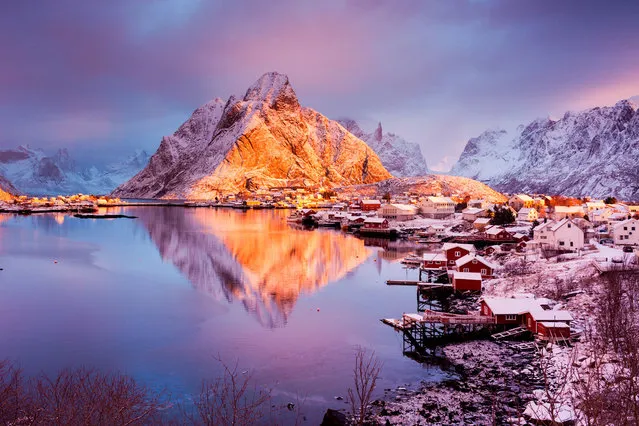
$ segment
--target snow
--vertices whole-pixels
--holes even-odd
[[[454,271],[453,274],[454,279],[472,280],[477,281],[481,281],[482,279],[481,274],[479,273],[464,272]]]
[[[534,310],[542,310],[540,301],[533,298],[523,298],[501,297],[483,297],[482,299],[490,309],[494,315],[502,315],[517,314],[517,315],[533,311]]]
[[[639,114],[635,105],[629,102],[622,101],[611,107],[592,108],[578,113],[564,115],[560,120],[538,119],[509,133],[502,130],[491,130],[469,140],[458,161],[451,170],[451,174],[475,178],[492,186],[499,190],[509,192],[550,193],[574,196],[591,196],[601,198],[611,195],[630,200],[639,200],[639,188],[636,184],[636,165],[639,161]]]
[[[458,268],[462,266],[475,260],[479,262],[492,269],[496,269],[496,265],[493,264],[484,258],[480,256],[473,254],[469,254],[465,256],[464,256],[456,261],[456,263],[455,263]]]

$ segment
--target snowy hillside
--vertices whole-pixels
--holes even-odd
[[[79,168],[66,149],[61,149],[51,156],[47,156],[44,151],[26,146],[21,146],[14,150],[0,151],[0,174],[4,175],[19,192],[32,195],[51,195],[81,193],[102,194],[110,193],[118,185],[127,180],[144,167],[148,160],[148,154],[143,151],[138,151],[122,162],[110,165],[102,169],[92,167],[85,169]]]
[[[225,102],[218,98],[199,108],[173,135],[164,137],[159,147],[146,168],[129,181],[117,188],[113,195],[124,197],[167,198],[213,198],[220,194],[285,186],[328,187],[343,185],[375,182],[391,177],[373,150],[339,124],[311,109],[301,107],[287,76],[276,73],[267,73],[248,89],[242,98],[231,97]]]
[[[623,100],[610,107],[598,107],[577,113],[567,112],[560,120],[538,119],[525,126],[519,126],[512,134],[501,130],[485,132],[479,136],[469,140],[462,154],[450,173],[477,179],[501,191],[508,192],[536,192],[574,196],[591,196],[600,198],[612,195],[625,200],[639,200],[639,116],[637,104],[629,100]]]
[[[351,119],[341,119],[337,121],[350,132],[365,142],[376,152],[383,164],[390,173],[397,177],[420,176],[428,174],[429,170],[419,145],[414,143],[409,142],[399,136],[392,133],[383,133],[382,125],[380,122],[375,131],[371,133],[367,133],[363,131],[357,122]]]

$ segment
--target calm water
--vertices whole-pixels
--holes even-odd
[[[282,402],[293,400],[296,393],[306,399],[304,411],[313,425],[327,407],[342,408],[344,403],[333,398],[345,394],[351,383],[354,350],[358,345],[374,349],[384,365],[379,389],[441,378],[441,373],[435,367],[424,367],[402,356],[401,336],[378,320],[416,310],[414,288],[386,287],[384,280],[408,276],[393,251],[367,246],[363,241],[333,230],[302,231],[286,226],[284,211],[242,211],[169,207],[132,207],[121,210],[139,219],[87,220],[60,214],[25,216],[0,215],[0,309],[0,357],[18,361],[28,375],[39,372],[54,373],[63,368],[83,366],[126,372],[154,389],[168,391],[176,401],[198,392],[202,379],[218,377],[221,366],[212,358],[217,355],[231,363],[237,360],[243,369],[254,369],[256,382],[274,387],[275,394]]]

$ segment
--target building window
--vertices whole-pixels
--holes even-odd
[[[454,254],[457,258],[458,257],[460,256],[460,251],[455,251]]]
[[[570,242],[570,246],[573,247],[574,245],[574,244],[571,240]]]
[[[517,315],[505,315],[505,319],[508,321],[513,321],[517,319]]]
[[[485,269],[481,269],[481,273],[482,275],[486,275],[487,274],[487,270]]]
[[[559,241],[559,246],[564,246],[564,242],[563,241]]]
[[[463,268],[463,272],[469,272],[469,269],[467,268]]]

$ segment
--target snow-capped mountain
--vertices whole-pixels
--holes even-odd
[[[419,176],[424,176],[430,172],[419,145],[414,143],[409,142],[399,136],[392,133],[384,133],[380,122],[375,131],[371,133],[367,133],[363,131],[357,122],[351,119],[341,119],[337,121],[354,135],[364,141],[376,152],[385,168],[394,176],[398,177]]]
[[[535,120],[526,126],[520,126],[513,132],[509,133],[503,130],[489,130],[469,140],[462,154],[450,173],[480,180],[499,190],[506,192],[534,192],[575,196],[591,196],[600,198],[612,195],[625,200],[639,200],[639,114],[637,104],[629,100],[622,100],[613,106],[592,108],[578,113],[568,112],[560,119],[554,120],[548,118]]]
[[[66,149],[61,149],[51,156],[47,156],[44,151],[26,146],[21,146],[14,150],[0,151],[0,174],[4,175],[20,192],[33,195],[51,195],[81,193],[102,194],[107,194],[120,184],[127,180],[144,167],[149,157],[145,151],[137,151],[123,162],[111,165],[101,169],[94,167],[83,169],[79,168]]]
[[[156,153],[152,156],[148,166],[129,181],[117,188],[114,194],[121,197],[172,198],[212,198],[221,193],[234,193],[239,191],[286,186],[332,186],[376,182],[391,177],[374,151],[338,123],[309,108],[301,107],[287,76],[272,72],[264,75],[248,89],[243,98],[230,97],[226,102],[218,98],[197,109],[193,114],[173,135],[164,137]]]
[[[4,176],[0,175],[0,201],[8,201],[12,199],[14,194],[18,192],[13,186],[10,181],[7,180]]]

